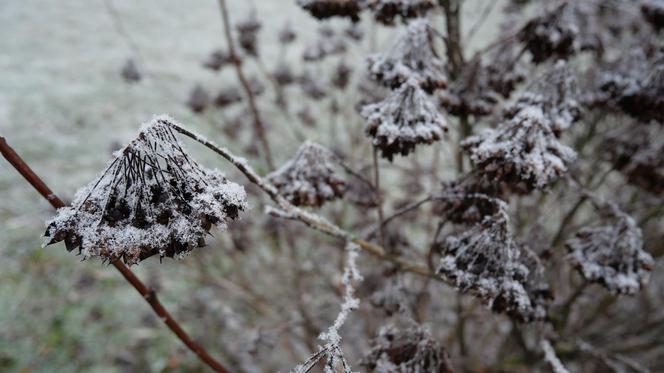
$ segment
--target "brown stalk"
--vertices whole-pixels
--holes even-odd
[[[133,287],[138,291],[159,317],[184,344],[193,352],[206,364],[216,372],[225,373],[230,372],[221,363],[216,360],[200,345],[193,340],[182,328],[158,299],[155,290],[148,288],[121,260],[116,260],[111,263]],[[0,136],[0,152],[9,163],[56,209],[65,207],[65,203],[51,191],[51,190],[44,182],[23,160],[6,141],[4,137]]]
[[[232,36],[229,15],[225,0],[219,0],[219,4],[222,16],[225,36],[228,47],[229,53],[233,62],[237,77],[248,99],[249,106],[253,119],[254,130],[261,144],[266,162],[270,169],[274,169],[274,165],[268,141],[266,135],[265,127],[256,104],[255,96],[251,89],[250,85],[242,69],[242,63],[237,54]]]

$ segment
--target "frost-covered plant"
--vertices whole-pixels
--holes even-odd
[[[367,122],[366,134],[373,139],[373,145],[382,151],[382,157],[392,160],[395,154],[407,155],[412,152],[417,144],[430,144],[441,139],[447,130],[447,122],[432,100],[420,86],[416,80],[411,78],[384,100],[377,103],[364,106],[361,113]]]
[[[368,6],[373,12],[375,20],[386,25],[393,25],[396,19],[400,17],[404,22],[408,19],[426,16],[428,12],[436,8],[436,2],[432,0],[368,0]]]
[[[224,230],[227,222],[238,217],[239,213],[247,207],[245,191],[242,186],[229,181],[220,172],[207,170],[196,163],[184,150],[171,129],[173,119],[160,115],[144,126],[139,135],[126,146],[115,153],[115,158],[99,177],[77,192],[71,207],[60,208],[57,214],[48,224],[46,245],[64,241],[69,252],[77,248],[84,259],[98,257],[110,261],[121,260],[128,264],[134,264],[151,256],[170,257],[182,257],[194,249],[205,245],[204,239],[214,225]]]
[[[346,182],[335,174],[335,156],[327,149],[311,141],[307,141],[299,147],[294,157],[278,169],[267,175],[267,179],[274,185],[285,198],[295,205],[320,206],[325,202],[334,200],[342,197],[344,193]]]
[[[349,243],[346,247],[347,256],[342,280],[344,287],[344,300],[341,306],[341,310],[337,316],[333,324],[324,332],[318,338],[326,342],[322,348],[303,363],[295,367],[291,372],[294,373],[308,373],[321,359],[326,358],[325,373],[343,372],[344,373],[352,373],[351,367],[344,356],[341,347],[342,338],[339,334],[339,330],[344,324],[350,313],[359,307],[359,299],[355,298],[355,290],[358,282],[362,281],[362,277],[357,266],[357,259],[359,255],[359,247],[355,244]]]
[[[439,95],[441,104],[451,115],[463,115],[467,114],[479,116],[487,115],[491,113],[493,109],[500,100],[500,95],[491,88],[489,73],[482,63],[480,58],[476,58],[466,65],[458,78],[454,81],[444,90]]]
[[[568,259],[580,272],[586,280],[600,283],[613,293],[634,294],[647,283],[654,261],[651,255],[643,249],[643,240],[641,231],[634,219],[622,211],[614,204],[607,204],[606,211],[607,218],[612,222],[608,225],[582,228],[574,236],[565,243],[569,252]]]
[[[664,1],[660,0],[642,0],[641,3],[641,11],[645,19],[657,30],[664,29]]]
[[[459,224],[473,224],[481,222],[485,217],[494,215],[498,213],[502,207],[503,201],[495,196],[502,194],[498,185],[484,178],[476,173],[472,173],[464,177],[459,180],[445,183],[440,194],[436,197],[440,204],[439,209],[441,214],[452,222]]]
[[[353,22],[357,22],[359,19],[359,14],[362,9],[362,1],[358,0],[297,0],[298,5],[309,12],[314,17],[318,19],[325,19],[333,17],[345,17],[350,18]]]
[[[567,2],[563,2],[553,10],[545,13],[529,21],[522,29],[519,34],[520,41],[524,43],[525,47],[531,54],[534,63],[540,63],[552,58],[566,58],[576,52],[575,42],[580,30],[577,24],[569,20],[568,14],[572,6]]]
[[[521,320],[530,321],[544,317],[539,308],[531,300],[524,285],[529,273],[528,268],[519,262],[520,249],[511,236],[508,225],[508,217],[503,206],[500,212],[492,216],[485,217],[481,222],[469,228],[446,237],[442,245],[441,260],[437,271],[442,276],[453,283],[461,292],[470,292],[485,301],[493,311],[506,313]]]
[[[558,132],[569,127],[578,117],[578,108],[575,99],[571,99],[566,92],[568,80],[546,79],[552,75],[557,78],[559,67],[555,67],[553,74],[547,74],[539,85],[554,88],[553,91],[541,90],[536,87],[523,93],[515,104],[507,109],[504,114],[504,121],[496,129],[489,129],[480,135],[471,137],[464,141],[464,145],[469,151],[472,159],[480,170],[490,179],[498,180],[510,186],[516,191],[529,191],[533,189],[543,189],[567,172],[568,164],[577,159],[574,150],[561,143],[557,137]],[[559,86],[566,89],[559,91]],[[557,101],[558,105],[551,105]],[[551,82],[550,87],[546,82]]]
[[[407,328],[399,328],[394,325],[387,325],[380,329],[377,337],[373,339],[370,353],[362,360],[362,364],[375,373],[397,372],[402,373],[419,373],[423,372],[440,373],[452,373],[453,369],[449,360],[446,349],[438,343],[427,329],[419,325],[414,325]]]
[[[369,73],[373,79],[390,88],[394,89],[399,87],[408,80],[413,79],[419,83],[425,91],[432,92],[447,85],[447,79],[443,62],[437,56],[433,48],[431,27],[427,19],[417,19],[410,22],[405,32],[386,53],[373,55],[368,57]]]

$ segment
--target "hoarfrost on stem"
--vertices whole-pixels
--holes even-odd
[[[79,252],[84,258],[99,257],[109,261],[122,260],[128,264],[133,264],[157,254],[161,257],[180,257],[205,244],[204,238],[215,225],[225,230],[227,220],[237,218],[240,211],[247,209],[246,194],[243,187],[227,180],[220,172],[207,170],[196,163],[185,151],[175,136],[171,126],[176,122],[168,116],[158,116],[144,126],[138,136],[125,147],[114,154],[115,158],[101,175],[77,193],[71,207],[60,208],[57,214],[48,224],[46,245],[64,241],[69,251],[79,247]]]

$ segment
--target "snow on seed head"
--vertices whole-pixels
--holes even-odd
[[[431,27],[426,19],[418,19],[410,22],[405,32],[387,53],[373,55],[368,58],[369,72],[373,79],[390,88],[395,89],[411,78],[418,82],[426,92],[432,92],[439,88],[443,88],[448,84],[443,63],[435,54],[431,39]]]
[[[607,225],[582,228],[570,239],[565,243],[569,253],[568,259],[588,281],[600,283],[613,293],[626,294],[634,294],[647,283],[654,261],[651,255],[643,249],[642,233],[633,218],[623,212],[614,204],[607,204],[605,213],[611,223]]]
[[[566,1],[554,9],[532,19],[521,30],[518,36],[520,41],[524,43],[526,49],[531,53],[533,62],[538,63],[544,62],[550,58],[566,58],[576,52],[575,44],[579,31],[579,26],[574,22],[570,22],[570,12],[572,7]]]
[[[318,144],[308,141],[301,145],[294,157],[278,169],[268,175],[267,179],[279,190],[280,194],[295,205],[320,206],[325,202],[334,200],[342,197],[345,190],[345,182],[336,175],[333,155],[329,150]]]
[[[205,169],[196,163],[185,151],[176,138],[172,129],[173,119],[160,115],[144,126],[138,136],[122,149],[115,153],[110,165],[92,182],[78,191],[71,206],[59,209],[57,215],[48,223],[46,244],[64,241],[69,252],[77,247],[84,258],[99,257],[107,261],[122,260],[128,264],[134,264],[151,256],[170,257],[180,257],[205,244],[204,239],[214,225],[224,229],[228,220],[237,218],[240,212],[246,208],[246,195],[243,187],[228,180],[219,172]]]
[[[367,135],[373,138],[373,145],[381,150],[383,157],[392,160],[395,154],[407,155],[412,152],[417,144],[430,144],[441,139],[447,130],[447,122],[432,100],[420,87],[415,79],[411,78],[384,100],[374,104],[365,105],[362,109],[362,115],[368,123],[366,130]]]

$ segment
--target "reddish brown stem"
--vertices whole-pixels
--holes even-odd
[[[228,47],[229,53],[235,69],[237,77],[247,97],[249,106],[253,119],[254,129],[261,144],[266,162],[271,169],[274,169],[274,166],[270,149],[266,134],[265,127],[256,104],[255,96],[245,75],[242,68],[242,63],[237,54],[232,36],[228,11],[225,0],[219,0],[219,4],[222,16],[225,36]]]
[[[193,340],[181,327],[178,323],[160,302],[154,290],[150,289],[120,260],[112,261],[113,265],[122,275],[144,298],[160,318],[186,346],[198,356],[200,360],[206,364],[216,372],[225,373],[230,372],[221,363],[216,360],[201,346]],[[50,189],[40,178],[7,143],[4,137],[0,136],[0,152],[9,163],[55,208],[60,208],[65,207],[65,203],[50,190]]]

